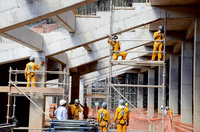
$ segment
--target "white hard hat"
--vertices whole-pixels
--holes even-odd
[[[30,61],[34,61],[35,59],[32,55],[29,59]]]
[[[79,99],[75,99],[75,103],[79,103]]]
[[[65,103],[67,102],[63,99],[61,99],[59,103],[61,105],[67,104]]]
[[[108,103],[104,102],[103,101],[102,106],[104,109],[107,108],[107,104]]]
[[[122,98],[119,102],[120,105],[124,106],[125,104],[125,102]]]

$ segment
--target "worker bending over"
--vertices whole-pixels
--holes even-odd
[[[159,49],[158,57],[158,61],[161,61],[162,59],[162,52],[161,54],[162,50],[164,37],[164,27],[163,26],[159,26],[159,30],[156,32],[155,32],[153,36],[155,41],[154,42],[153,49],[153,51],[157,51]],[[155,52],[153,52],[152,57],[152,61],[156,61],[155,60],[157,53]],[[158,41],[155,40],[160,40]]]
[[[109,113],[107,109],[107,103],[105,102],[102,103],[102,107],[99,111],[98,109],[97,120],[98,124],[99,122],[100,131],[105,132],[107,132],[108,128],[108,125],[111,124],[110,119]]]
[[[25,74],[25,80],[26,78],[27,82],[36,82],[37,78],[35,74],[35,70],[39,70],[41,66],[41,64],[42,66],[44,62],[42,62],[44,61],[40,62],[39,66],[38,66],[34,63],[35,59],[34,57],[30,57],[29,61],[30,59],[30,61],[27,65],[26,63]],[[30,83],[27,83],[27,87],[30,87],[31,85]],[[32,83],[32,86],[32,87],[36,87],[35,83]]]
[[[127,127],[129,124],[129,110],[126,106],[125,108],[125,101],[121,99],[119,102],[119,106],[116,110],[114,121],[117,125],[117,132],[126,132]]]
[[[67,120],[67,115],[66,102],[65,100],[61,99],[59,103],[60,105],[54,112],[55,115],[58,120]]]
[[[87,107],[87,102],[84,102],[84,106],[80,104],[80,105],[83,109],[83,119],[88,119],[89,109],[88,105]]]
[[[113,60],[117,60],[119,56],[122,56],[122,60],[125,60],[127,55],[127,52],[120,52],[120,47],[121,43],[117,40],[119,38],[116,36],[115,35],[112,39],[114,40],[110,42],[110,39],[108,39],[107,43],[108,41],[108,45],[109,43],[112,47],[113,53]]]
[[[74,103],[76,104],[72,105],[71,106],[72,119],[79,120],[80,119],[79,116],[79,112],[83,112],[82,111],[79,105],[79,99],[76,99]]]

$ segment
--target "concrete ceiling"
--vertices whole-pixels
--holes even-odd
[[[172,31],[183,31],[188,29],[188,28],[194,20],[194,18],[176,18],[178,19],[170,18],[172,19],[167,19],[167,30]],[[157,28],[161,25],[164,25],[164,20],[160,20],[155,22],[149,25],[151,26],[149,27],[150,31],[155,31],[159,29]]]
[[[200,4],[200,1],[198,0],[150,0],[151,5],[156,6],[164,6],[179,5],[193,5]]]

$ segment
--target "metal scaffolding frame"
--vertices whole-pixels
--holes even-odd
[[[40,112],[44,114],[48,119],[52,119],[38,106],[29,96],[29,95],[24,92],[21,88],[16,85],[21,84],[25,84],[29,83],[32,84],[33,82],[18,82],[17,80],[18,74],[23,74],[28,71],[22,70],[13,70],[10,66],[9,75],[9,85],[8,98],[7,111],[7,115],[6,117],[7,121],[5,122],[9,123],[9,119],[14,119],[15,117],[16,98],[17,95],[19,94],[12,93],[11,89],[13,85],[15,89],[20,93],[21,93],[20,96],[25,96],[34,106],[38,108],[38,112]],[[36,73],[40,74],[44,77],[46,73],[53,74],[63,75],[64,76],[63,83],[58,83],[38,82],[34,82],[36,84],[45,84],[43,85],[51,84],[60,85],[58,86],[64,89],[64,91],[61,97],[65,98],[65,90],[68,89],[69,85],[69,70],[65,71],[66,70],[62,71],[33,71]],[[13,96],[14,98],[12,112],[12,116],[10,117],[11,110],[10,105],[11,107],[11,102]],[[15,80],[13,82],[12,78],[12,74],[16,75],[14,76]],[[60,96],[60,94],[56,94],[56,92],[54,96]],[[44,128],[40,128],[38,129],[42,129]],[[67,74],[67,79],[66,77]]]
[[[112,53],[114,53],[118,51],[113,51],[111,46],[112,36],[116,34],[113,34],[113,17],[112,15],[114,11],[114,6],[112,6],[112,0],[110,0],[110,33],[109,37],[110,39],[109,44],[110,42],[109,63],[109,69],[108,84],[107,82],[108,88],[108,94],[107,98],[108,106],[109,111],[111,111],[112,102],[111,99],[111,89],[113,89],[125,100],[138,112],[152,125],[153,130],[159,130],[157,126],[156,126],[150,121],[148,117],[147,117],[140,111],[124,96],[121,93],[116,87],[134,87],[145,88],[143,87],[150,88],[162,88],[163,90],[162,101],[163,99],[163,106],[165,109],[165,94],[166,88],[165,84],[166,70],[165,56],[166,52],[166,37],[167,15],[167,11],[165,16],[164,31],[164,40],[159,40],[162,41],[163,41],[163,51],[155,51],[157,52],[149,51],[126,51],[124,52],[137,53],[162,53],[163,57],[163,61],[147,61],[129,60],[119,60],[121,61],[116,60],[112,60]],[[123,64],[126,65],[132,65],[137,66],[135,65],[144,66],[162,66],[163,68],[163,80],[162,85],[139,85],[121,84],[112,84],[112,67],[114,64],[117,65]],[[163,112],[162,119],[162,132],[164,132],[164,125],[165,121],[164,117],[164,113]],[[156,41],[154,40],[121,40],[124,41]],[[116,95],[113,96],[116,97]]]

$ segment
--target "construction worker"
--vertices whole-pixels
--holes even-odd
[[[79,99],[76,99],[74,103],[76,104],[72,105],[71,105],[72,119],[79,120],[80,119],[79,116],[79,112],[83,112],[82,111],[79,105],[80,104]]]
[[[84,106],[80,104],[80,105],[83,109],[83,119],[88,119],[89,109],[88,105],[87,107],[87,102],[85,100],[84,105]]]
[[[64,99],[61,99],[59,103],[60,105],[54,112],[55,115],[58,120],[67,120],[67,115],[66,102]]]
[[[119,56],[122,56],[122,60],[125,60],[127,55],[127,52],[120,52],[120,45],[121,45],[119,41],[118,42],[118,37],[116,36],[115,35],[112,39],[114,40],[110,42],[110,39],[108,39],[107,43],[108,41],[108,45],[109,43],[112,47],[113,53],[113,60],[117,60]]]
[[[162,51],[164,36],[164,27],[163,26],[159,26],[159,30],[156,32],[155,32],[153,36],[155,41],[153,47],[153,51],[157,51],[159,49],[158,57],[158,61],[161,61],[162,59],[162,53],[159,53]],[[155,60],[157,53],[155,52],[153,52],[152,57],[152,61],[156,61]],[[156,41],[156,40],[160,40],[161,41]]]
[[[107,103],[105,102],[102,103],[102,108],[98,110],[97,119],[98,124],[99,122],[100,131],[105,132],[107,132],[108,128],[108,124],[109,126],[111,124],[110,119],[109,113],[107,109]]]
[[[171,109],[167,106],[166,105],[167,115],[169,115],[170,119],[171,126],[172,126],[173,116]]]
[[[125,108],[125,102],[122,98],[119,102],[119,106],[116,110],[114,121],[117,125],[117,132],[126,132],[127,127],[129,124],[129,110],[126,106]]]
[[[30,57],[29,59],[30,61],[27,65],[26,63],[25,74],[25,80],[26,78],[27,82],[36,82],[37,78],[34,71],[37,70],[39,70],[41,66],[41,64],[42,66],[44,62],[42,62],[44,61],[40,62],[39,66],[38,66],[34,63],[35,59],[34,57]],[[27,87],[30,87],[31,85],[30,83],[27,83]],[[32,86],[32,87],[36,87],[35,83],[32,83]]]
[[[128,103],[125,103],[126,108],[130,109],[129,110],[130,113],[131,111],[131,110],[128,105]]]

